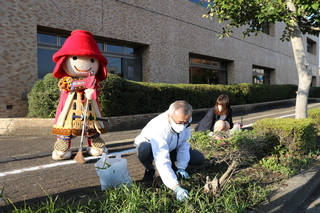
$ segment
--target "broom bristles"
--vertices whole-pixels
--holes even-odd
[[[82,150],[79,149],[74,159],[76,161],[79,163],[85,163],[86,161],[84,158],[82,151]]]

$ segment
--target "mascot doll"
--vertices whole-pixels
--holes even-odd
[[[107,132],[103,122],[95,118],[101,118],[100,108],[97,97],[102,88],[100,82],[106,79],[107,75],[107,71],[106,66],[108,62],[106,58],[101,53],[95,40],[90,32],[82,30],[74,30],[66,40],[61,49],[53,55],[53,60],[56,64],[53,73],[54,77],[60,79],[58,84],[61,94],[52,131],[53,134],[57,135],[57,139],[54,145],[54,150],[51,157],[55,160],[70,159],[72,154],[70,148],[71,140],[77,136],[81,136],[81,143],[85,132],[88,142],[87,150],[90,155],[96,156],[100,155],[104,152],[107,153],[107,149],[103,140],[99,135]]]

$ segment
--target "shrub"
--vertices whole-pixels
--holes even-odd
[[[320,132],[320,108],[315,108],[308,110],[308,118],[312,119],[315,122],[316,128],[318,131],[318,135]]]
[[[51,118],[55,116],[55,112],[58,104],[59,96],[60,98],[60,93],[59,89],[57,85],[59,80],[55,78],[50,74],[47,74],[42,81],[37,81],[28,95],[28,117]]]
[[[268,136],[267,147],[274,147],[278,145],[284,146],[289,152],[298,152],[307,153],[311,150],[315,150],[316,146],[316,141],[317,131],[315,127],[315,122],[311,119],[296,119],[288,118],[276,119],[267,118],[256,121],[252,128],[259,133]]]
[[[214,106],[216,98],[221,94],[228,94],[232,105],[246,104],[294,98],[297,85],[261,85],[242,83],[244,84],[230,85],[177,84],[154,83],[129,81],[113,74],[109,74],[107,79],[101,82],[105,87],[99,97],[102,115],[105,117],[113,116],[130,115],[162,112],[168,109],[169,105],[176,100],[184,100],[190,103],[194,109],[209,108]],[[57,84],[58,80],[51,75],[53,74],[47,74],[43,81],[37,81],[29,95],[29,117],[53,117],[56,109],[60,94]]]
[[[255,161],[263,157],[265,155],[261,151],[265,144],[266,139],[264,135],[261,135],[254,131],[244,130],[242,131],[233,133],[227,138],[223,140],[218,140],[208,134],[210,132],[194,132],[189,142],[195,148],[203,152],[207,153],[207,158],[213,158],[225,161],[231,161],[236,160],[250,162]]]
[[[283,100],[284,99],[295,98],[296,94],[297,87],[293,85],[277,85],[257,84],[245,84],[248,88],[247,94],[247,98],[246,103],[257,103],[269,101]]]
[[[320,96],[320,87],[311,87],[309,93],[309,97],[314,98],[319,98]]]

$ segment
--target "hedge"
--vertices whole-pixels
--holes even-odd
[[[320,134],[320,108],[314,108],[309,110],[308,111],[308,118],[313,119],[314,123],[315,121],[316,129],[318,130],[318,134]]]
[[[230,96],[231,105],[247,104],[296,98],[296,94],[297,86],[288,84],[286,85],[272,85],[250,84],[246,83],[230,85],[215,85],[193,84],[170,84],[160,83],[138,82],[123,79],[114,74],[109,74],[107,79],[101,83],[105,86],[99,97],[102,115],[104,117],[153,113],[158,113],[167,110],[170,104],[177,100],[186,100],[192,105],[194,109],[209,108],[213,106],[217,97],[221,94],[226,94]],[[54,117],[55,110],[60,96],[60,92],[57,86],[58,80],[51,75],[53,74],[47,74],[43,81],[38,81],[34,86],[32,90],[28,95],[29,110],[28,117],[40,117],[45,118]]]
[[[284,119],[267,118],[263,118],[265,119],[257,120],[252,126],[255,131],[260,134],[268,136],[267,150],[273,147],[280,145],[285,147],[290,152],[297,152],[301,153],[306,154],[311,150],[315,150],[316,148],[317,133],[318,131],[316,127],[315,120],[311,118],[305,119],[283,118]]]

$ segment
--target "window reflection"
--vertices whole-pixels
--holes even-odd
[[[210,62],[212,61],[208,60],[203,59],[202,62],[203,64],[207,64],[210,65],[212,63]]]
[[[121,66],[121,58],[108,57],[107,60],[108,58],[108,63],[107,68],[108,72],[112,74],[116,74],[122,77]]]
[[[100,42],[97,42],[98,46],[100,51],[103,52],[104,50],[104,44]]]
[[[128,47],[126,47],[126,54],[134,54],[134,48]]]
[[[207,1],[203,0],[188,0],[194,3],[202,5],[203,7],[207,7],[208,3]]]
[[[42,43],[55,44],[56,46],[57,42],[57,36],[53,35],[38,33],[37,36],[37,41]]]
[[[52,60],[52,58],[53,54],[57,51],[53,50],[41,49],[38,48],[38,77],[39,79],[43,79],[46,74],[51,73],[52,73],[55,66],[55,64]]]
[[[107,47],[107,52],[122,53],[123,53],[123,46],[113,45],[108,44]]]
[[[209,84],[213,85],[215,84],[219,84],[219,71],[217,70],[208,69],[204,68],[192,67],[191,70],[191,80],[192,84]]]
[[[191,58],[191,63],[194,63],[201,64],[201,59],[197,58]]]
[[[60,39],[60,46],[62,46],[66,40],[68,38],[66,37],[59,37]]]
[[[227,63],[218,61],[215,59],[211,59],[207,57],[206,58],[190,57],[190,83],[195,84],[227,84]]]
[[[270,70],[261,68],[253,68],[252,71],[252,83],[259,84],[270,84]]]

